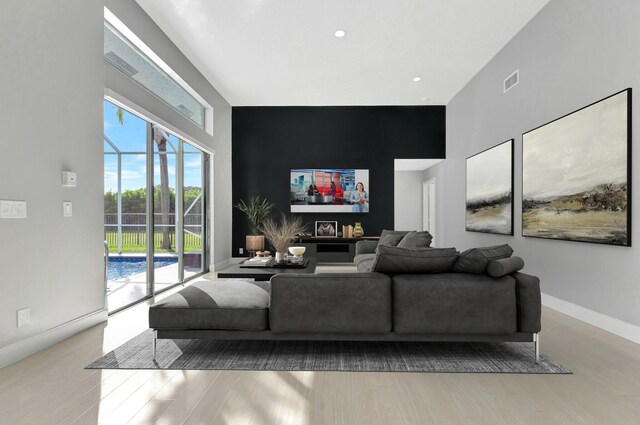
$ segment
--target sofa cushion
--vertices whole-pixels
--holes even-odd
[[[431,234],[427,231],[423,231],[419,232],[415,231],[411,231],[403,237],[401,241],[396,245],[399,247],[410,248],[414,248],[429,247],[433,238]]]
[[[376,254],[371,253],[369,254],[359,254],[354,257],[354,262],[359,273],[360,272],[370,272],[372,267],[373,262]]]
[[[331,333],[347,334],[354,333],[380,334],[390,332],[392,325],[391,279],[386,275],[378,273],[343,273],[295,274],[277,274],[271,280],[271,306],[269,312],[271,330],[275,333],[312,333],[316,334]]]
[[[474,248],[467,250],[461,253],[457,261],[453,266],[452,271],[463,273],[468,273],[485,274],[489,261],[510,257],[514,250],[507,244],[502,245]]]
[[[490,261],[487,266],[487,274],[493,277],[499,277],[514,273],[520,270],[524,267],[524,260],[520,257],[514,256],[512,257],[495,260]]]
[[[441,273],[443,274],[411,275],[397,275],[392,278],[393,300],[394,331],[403,334],[509,334],[517,331],[516,280],[510,276],[495,278],[484,275],[474,275],[455,273]]]
[[[260,331],[268,329],[268,316],[269,296],[268,291],[251,282],[218,280],[200,280],[172,295],[153,304],[149,310],[149,327],[156,329],[199,329]]]
[[[391,246],[393,247],[398,245],[403,238],[405,234],[393,234],[389,233],[385,234],[383,230],[383,233],[380,238],[377,246],[374,252],[377,253],[379,246]]]
[[[378,244],[379,240],[361,240],[356,242],[355,247],[355,255],[366,254],[373,254]]]
[[[408,248],[379,246],[372,265],[372,271],[390,274],[411,273],[437,273],[448,271],[458,258],[458,251],[454,248]]]

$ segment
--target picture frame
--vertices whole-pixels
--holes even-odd
[[[513,200],[514,174],[513,168],[514,160],[514,138],[506,141],[466,158],[465,169],[465,231],[506,235],[514,235],[514,204]]]
[[[315,233],[315,237],[338,237],[338,221],[315,221],[315,227],[314,225]]]
[[[627,88],[556,119],[523,134],[522,159],[522,236],[528,237],[631,247],[631,161],[632,89]]]

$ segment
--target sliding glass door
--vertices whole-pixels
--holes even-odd
[[[153,196],[154,212],[154,233],[153,237],[154,259],[156,266],[154,273],[155,292],[159,292],[182,281],[179,272],[179,258],[181,253],[180,246],[177,240],[177,216],[178,180],[177,165],[180,142],[178,138],[159,127],[154,125],[153,130],[154,165],[154,192]]]
[[[109,247],[108,268],[108,310],[113,312],[181,283],[206,271],[207,239],[206,213],[207,199],[208,154],[162,127],[143,119],[122,107],[104,100],[105,123],[104,148],[105,186],[104,235]]]
[[[109,245],[107,294],[109,310],[116,310],[151,296],[147,272],[148,262],[146,238],[148,218],[147,201],[147,159],[146,155],[148,123],[136,116],[106,101],[104,107],[104,222],[105,240]]]
[[[183,146],[184,200],[184,227],[183,231],[185,251],[183,269],[184,276],[189,277],[201,273],[205,270],[206,215],[205,200],[206,196],[205,187],[206,165],[206,154],[185,142]]]

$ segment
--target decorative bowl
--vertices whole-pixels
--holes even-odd
[[[289,247],[288,249],[290,253],[296,256],[300,256],[303,255],[306,250],[306,247],[302,247],[292,246],[293,247]]]

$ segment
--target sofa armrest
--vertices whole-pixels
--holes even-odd
[[[518,330],[522,332],[538,333],[541,329],[541,298],[540,281],[538,277],[518,272],[512,275],[516,280],[516,298],[518,314]]]
[[[378,240],[361,240],[363,241],[358,241],[355,246],[355,255],[359,255],[363,254],[374,253],[376,248],[378,244]]]
[[[391,330],[392,320],[391,281],[388,276],[378,273],[322,273],[318,274],[278,274],[271,278],[271,296],[269,312],[270,327],[273,332],[280,333],[386,333]]]

